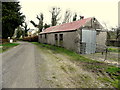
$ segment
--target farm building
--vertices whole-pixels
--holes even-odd
[[[98,21],[96,18],[92,17],[93,18],[88,18],[84,19],[84,18],[80,20],[71,22],[70,23],[66,23],[59,25],[50,27],[42,31],[39,35],[39,41],[40,43],[44,43],[53,45],[60,46],[65,48],[76,52],[82,54],[87,54],[94,53],[98,51],[107,45],[105,45],[106,41],[107,34],[104,30],[102,26]]]

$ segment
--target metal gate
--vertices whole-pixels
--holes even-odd
[[[96,49],[96,31],[95,30],[91,30],[83,29],[82,32],[82,43],[85,43],[85,46],[81,45],[84,46],[81,48],[85,48],[85,54],[88,54],[95,53]]]

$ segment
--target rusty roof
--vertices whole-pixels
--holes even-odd
[[[90,21],[92,18],[85,18],[87,19],[77,20],[79,21],[74,21],[69,23],[65,23],[60,25],[50,27],[42,31],[40,34],[47,33],[57,32],[70,31],[78,29],[86,24],[86,22]]]

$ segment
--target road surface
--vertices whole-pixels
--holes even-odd
[[[53,52],[52,50],[42,48],[39,46],[37,46],[27,42],[20,42],[20,45],[17,46],[7,51],[2,54],[2,87],[5,88],[96,88],[100,87],[103,88],[107,87],[111,87],[112,86],[108,83],[107,85],[106,83],[104,84],[97,79],[98,77],[98,75],[89,71],[82,69],[82,64],[77,61],[71,60],[71,58],[70,57],[63,54]]]
[[[25,42],[19,42],[21,43],[20,45],[13,48],[4,53],[3,52],[2,59],[2,70],[3,70],[2,74],[3,82],[2,87],[5,88],[38,88],[37,74],[36,71],[34,51],[35,49],[33,44]]]

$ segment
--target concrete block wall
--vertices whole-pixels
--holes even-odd
[[[55,33],[51,33],[47,34],[47,39],[45,39],[45,34],[42,34],[42,39],[40,35],[39,36],[39,42],[41,43],[45,43],[53,45],[55,45],[56,41],[55,40],[55,34],[57,34],[58,38],[58,46],[60,46],[59,39],[59,35],[62,34],[63,34],[63,47],[70,50],[74,51],[78,53],[80,52],[80,38],[79,31],[73,31],[69,32],[65,32]]]
[[[58,42],[57,46],[60,46],[59,39],[59,35],[62,34],[63,34],[63,46],[61,47],[63,47],[70,50],[74,51],[78,53],[80,53],[80,52],[82,48],[80,44],[82,38],[81,35],[81,33],[82,35],[81,30],[75,30],[77,31],[66,32],[52,33],[50,33],[46,34],[47,36],[46,40],[45,38],[45,34],[43,34],[42,35],[42,39],[40,35],[39,36],[39,42],[44,43],[51,44],[52,45],[56,45],[55,35],[56,33],[58,37],[58,41],[56,42]],[[99,32],[96,37],[96,48],[97,52],[96,50],[97,53],[98,49],[102,49],[100,51],[106,46],[105,43],[106,45],[107,33],[105,32]]]
[[[96,37],[96,52],[103,52],[106,48],[106,44],[107,36],[107,32],[99,32]]]

